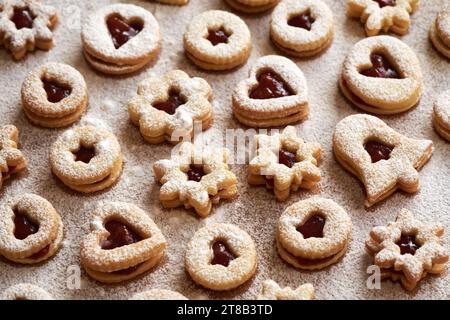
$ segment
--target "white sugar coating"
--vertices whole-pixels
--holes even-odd
[[[427,39],[428,28],[444,1],[421,1],[408,34],[400,38],[412,48],[420,60],[424,78],[424,91],[420,104],[406,113],[382,118],[391,127],[409,137],[434,140],[435,151],[429,163],[420,171],[421,191],[412,196],[399,192],[369,210],[363,209],[364,191],[357,179],[343,169],[334,158],[331,145],[333,131],[337,123],[346,116],[360,112],[344,99],[337,85],[343,60],[355,43],[366,37],[359,21],[347,18],[343,0],[322,0],[333,10],[335,25],[335,38],[330,48],[318,57],[305,60],[293,60],[303,71],[308,83],[308,94],[311,107],[309,118],[296,126],[299,136],[306,141],[320,143],[323,148],[321,166],[322,177],[316,191],[299,191],[285,203],[278,203],[271,192],[259,187],[250,187],[247,182],[247,166],[232,164],[231,169],[238,179],[239,199],[222,202],[213,209],[209,218],[201,220],[183,208],[169,210],[162,207],[159,200],[160,185],[155,181],[151,165],[159,159],[169,159],[173,145],[150,145],[143,140],[138,130],[130,123],[126,105],[135,94],[138,83],[151,75],[162,75],[170,70],[181,69],[190,75],[203,78],[209,82],[214,92],[214,126],[204,134],[235,128],[248,129],[233,119],[230,97],[236,83],[247,77],[249,69],[259,57],[269,54],[280,54],[273,46],[269,38],[270,11],[260,15],[241,15],[252,32],[253,52],[247,64],[231,73],[201,72],[184,55],[182,35],[191,18],[204,11],[216,9],[230,10],[223,0],[195,0],[182,7],[163,5],[150,1],[131,0],[126,2],[137,4],[154,13],[163,34],[163,48],[156,65],[132,76],[119,78],[102,76],[91,69],[83,59],[79,31],[68,25],[71,16],[68,8],[74,4],[73,0],[44,0],[58,8],[61,20],[55,30],[55,47],[48,52],[38,51],[19,63],[12,63],[8,53],[0,48],[0,125],[15,124],[20,130],[20,147],[29,163],[27,173],[11,177],[0,190],[0,204],[21,192],[33,192],[47,199],[61,215],[66,230],[65,239],[68,243],[49,261],[34,267],[18,267],[0,260],[0,292],[17,283],[30,282],[43,288],[56,298],[99,299],[127,299],[134,294],[153,288],[174,290],[189,298],[210,298],[251,299],[260,293],[265,280],[272,279],[282,287],[296,288],[303,283],[314,284],[316,299],[422,299],[446,299],[450,290],[450,274],[424,278],[414,294],[407,293],[397,284],[382,281],[381,290],[371,290],[366,287],[367,268],[373,261],[363,248],[372,226],[384,226],[395,219],[400,208],[409,208],[422,221],[440,222],[447,228],[441,242],[449,249],[450,201],[448,193],[450,146],[434,132],[431,122],[432,106],[439,93],[449,89],[450,63],[433,49]],[[52,176],[48,163],[49,146],[67,129],[47,130],[30,125],[20,109],[20,86],[28,72],[47,61],[59,61],[73,66],[83,74],[88,85],[90,102],[88,112],[82,119],[95,118],[103,121],[119,141],[126,160],[122,176],[111,189],[87,197],[69,191]],[[81,268],[82,288],[70,290],[67,286],[79,265],[79,249],[81,238],[89,232],[93,208],[100,201],[130,201],[147,212],[161,230],[168,243],[164,258],[156,268],[141,278],[114,286],[102,285],[88,277]],[[353,224],[352,239],[347,252],[341,261],[327,269],[315,272],[302,272],[288,265],[278,256],[275,246],[276,227],[280,216],[287,206],[315,195],[335,200],[350,216]],[[222,293],[215,293],[196,285],[185,272],[184,257],[187,244],[195,232],[211,218],[215,218],[218,212],[222,217],[215,222],[231,223],[246,231],[254,240],[258,258],[258,269],[253,279],[238,289]],[[103,6],[122,1],[116,0],[80,0],[75,3],[83,16]],[[116,107],[107,111],[102,107],[106,98],[115,102]],[[128,181],[123,179],[139,168],[143,174]]]

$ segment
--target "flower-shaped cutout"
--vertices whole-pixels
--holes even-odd
[[[17,149],[18,139],[18,130],[15,126],[11,125],[7,125],[0,128],[0,189],[4,180],[8,179],[11,175],[20,171],[26,168],[26,161],[21,151]]]
[[[132,123],[139,127],[144,139],[150,143],[160,143],[166,140],[174,143],[178,143],[179,139],[186,136],[191,137],[193,133],[194,124],[196,121],[200,122],[203,130],[205,130],[211,126],[213,119],[213,114],[212,107],[210,102],[212,98],[212,90],[209,84],[205,80],[196,77],[191,78],[184,72],[180,70],[175,70],[168,73],[161,78],[150,77],[139,84],[137,95],[129,102],[128,107],[129,113]]]
[[[183,205],[187,208],[194,208],[198,215],[205,218],[211,212],[212,204],[216,204],[222,199],[229,199],[234,198],[237,194],[237,181],[236,177],[230,170],[227,163],[228,159],[228,153],[227,149],[203,149],[188,142],[184,142],[176,147],[178,152],[172,152],[172,158],[158,161],[153,166],[156,180],[162,184],[159,197],[164,207],[169,208],[174,208]]]
[[[441,244],[441,238],[444,232],[443,227],[439,224],[429,223],[425,223],[415,218],[410,211],[403,209],[398,215],[396,221],[390,223],[386,226],[379,226],[375,227],[371,230],[369,238],[366,242],[366,247],[370,254],[374,255],[374,263],[382,269],[382,273],[384,277],[389,277],[393,280],[400,280],[404,287],[409,290],[413,290],[421,279],[425,277],[427,273],[438,274],[442,273],[448,260],[448,254],[445,248]]]
[[[312,284],[308,283],[300,286],[294,290],[289,287],[281,288],[275,281],[271,280],[266,280],[263,284],[262,292],[256,298],[256,300],[314,300],[314,288]]]
[[[321,172],[317,166],[321,155],[321,146],[317,143],[307,143],[302,139],[297,136],[296,130],[294,126],[289,126],[284,129],[282,133],[278,133],[271,136],[261,134],[255,136],[256,147],[257,149],[256,157],[251,160],[249,166],[249,175],[248,180],[250,184],[259,185],[266,185],[267,188],[273,189],[277,200],[282,201],[287,199],[291,191],[295,191],[299,188],[312,189],[321,178]]]

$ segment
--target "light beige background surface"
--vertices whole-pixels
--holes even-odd
[[[407,293],[397,284],[383,282],[381,290],[368,290],[366,286],[366,272],[370,259],[364,250],[364,242],[371,227],[391,221],[402,207],[408,208],[427,222],[441,221],[446,227],[445,246],[449,249],[450,215],[450,145],[438,137],[431,125],[432,102],[440,91],[450,88],[450,62],[438,54],[428,40],[428,29],[445,0],[422,0],[418,11],[413,15],[410,33],[402,38],[417,53],[422,65],[425,81],[424,94],[419,106],[402,115],[383,118],[389,125],[408,136],[433,139],[436,152],[420,174],[422,187],[418,194],[411,196],[398,192],[386,201],[369,210],[363,209],[364,193],[359,182],[336,163],[331,146],[332,132],[337,122],[349,114],[359,113],[342,97],[337,85],[341,63],[352,45],[364,37],[363,26],[357,21],[346,19],[344,0],[325,0],[335,14],[335,38],[330,49],[320,56],[306,60],[294,60],[304,73],[308,81],[311,110],[309,119],[297,125],[300,135],[307,140],[320,142],[324,149],[322,165],[323,178],[315,192],[300,191],[284,203],[277,203],[272,195],[263,188],[250,188],[246,183],[246,166],[233,166],[232,170],[238,175],[240,196],[236,201],[221,203],[206,220],[200,220],[185,210],[164,210],[158,202],[159,185],[155,182],[151,167],[153,161],[169,156],[171,148],[168,144],[150,145],[144,142],[137,129],[129,121],[125,104],[134,94],[138,82],[151,74],[161,74],[177,68],[208,80],[214,91],[215,124],[207,135],[242,126],[233,119],[230,104],[233,85],[245,77],[253,61],[263,55],[279,53],[269,39],[269,13],[255,16],[241,15],[252,31],[253,49],[250,61],[240,69],[224,73],[204,72],[195,68],[183,54],[182,35],[186,26],[193,16],[208,9],[230,9],[220,0],[192,0],[184,7],[162,5],[149,1],[122,1],[139,5],[153,12],[161,27],[163,36],[163,49],[155,65],[129,77],[108,77],[95,73],[83,59],[80,40],[80,18],[99,7],[119,1],[98,0],[92,1],[46,0],[59,9],[60,22],[55,31],[56,47],[48,52],[38,51],[19,63],[14,63],[8,53],[0,48],[0,125],[15,124],[20,130],[21,148],[29,162],[28,171],[8,181],[0,192],[0,202],[23,192],[34,192],[48,199],[62,215],[65,228],[64,245],[54,258],[38,266],[19,266],[0,260],[0,291],[19,282],[29,282],[42,286],[56,298],[94,299],[107,298],[125,299],[145,289],[160,288],[176,290],[190,298],[252,298],[260,291],[263,280],[270,278],[284,285],[295,287],[305,282],[313,282],[318,299],[367,298],[413,299],[418,298],[448,298],[450,293],[450,277],[446,274],[440,277],[427,277],[415,292]],[[47,159],[50,145],[66,129],[51,130],[34,127],[26,119],[20,106],[20,86],[27,72],[46,61],[60,61],[76,67],[86,77],[91,101],[81,123],[91,123],[108,128],[118,136],[126,160],[122,176],[115,186],[101,193],[85,196],[72,192],[51,175]],[[79,246],[81,238],[88,232],[93,208],[98,201],[131,201],[146,210],[161,228],[169,243],[165,258],[155,270],[136,280],[114,286],[102,285],[92,280],[82,271],[81,290],[67,290],[68,275],[79,263]],[[349,250],[341,262],[325,270],[314,272],[298,271],[283,262],[275,251],[275,229],[279,215],[289,204],[316,194],[333,199],[347,210],[353,221],[354,231]],[[185,272],[183,261],[186,244],[197,229],[212,222],[227,222],[235,224],[247,231],[256,242],[259,264],[255,277],[240,288],[227,293],[214,293],[197,286]]]

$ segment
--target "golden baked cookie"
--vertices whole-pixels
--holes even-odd
[[[203,218],[209,215],[212,209],[212,204],[218,204],[221,199],[232,199],[236,197],[238,193],[237,188],[237,181],[236,177],[230,170],[227,163],[228,159],[228,149],[206,149],[198,147],[188,142],[184,142],[176,147],[178,153],[172,155],[171,159],[160,160],[154,163],[153,168],[155,176],[155,180],[162,184],[159,195],[160,200],[163,206],[167,208],[172,208],[183,206],[186,208],[193,208],[199,216]]]
[[[28,51],[33,51],[37,48],[43,50],[50,50],[53,45],[53,35],[52,30],[56,25],[58,18],[56,10],[53,6],[45,5],[37,0],[4,0],[2,3],[2,10],[0,10],[0,40],[4,47],[12,53],[14,59],[19,60],[25,57]]]
[[[186,297],[179,293],[174,291],[162,289],[153,289],[146,291],[136,294],[129,299],[131,300],[188,300]]]
[[[120,202],[108,202],[97,207],[94,212],[94,217],[91,223],[91,232],[82,240],[80,255],[81,262],[87,273],[93,278],[100,282],[107,283],[116,283],[132,279],[153,268],[162,259],[167,243],[160,230],[146,212],[132,204]]]
[[[359,108],[368,112],[376,114],[388,115],[407,111],[418,103],[421,97],[423,89],[423,78],[419,60],[411,48],[400,40],[390,36],[377,36],[364,39],[358,42],[347,56],[343,64],[342,71],[339,83],[342,92],[349,101]]]
[[[415,12],[419,3],[419,0],[347,0],[347,12],[348,16],[361,20],[361,22],[365,24],[365,31],[368,36],[373,36],[378,35],[380,31],[386,32],[391,31],[402,36],[407,33],[411,22],[410,19],[410,14]]]
[[[35,285],[27,283],[21,283],[10,287],[4,291],[0,297],[0,300],[53,300],[52,296],[48,292],[41,288]]]
[[[115,136],[106,130],[87,125],[82,127],[71,129],[63,133],[54,143],[51,148],[49,159],[52,172],[67,186],[73,190],[85,193],[90,193],[102,190],[111,186],[119,177],[122,171],[123,159],[121,148]]]
[[[196,65],[202,69],[211,70],[225,70],[232,69],[246,62],[251,52],[251,37],[249,29],[243,20],[237,16],[229,12],[218,10],[210,10],[195,16],[189,24],[184,34],[184,46],[187,57]]]
[[[197,284],[209,289],[219,291],[230,290],[238,287],[250,279],[256,271],[257,265],[257,259],[255,245],[251,237],[243,230],[233,225],[220,223],[206,226],[196,232],[188,245],[185,256],[185,266],[188,273]]]
[[[234,115],[238,121],[248,126],[255,127],[268,127],[283,126],[304,120],[308,115],[309,111],[307,85],[303,72],[296,65],[296,64],[287,58],[275,55],[268,55],[257,60],[250,70],[248,78],[239,82],[233,92],[232,101]]]
[[[436,49],[446,57],[450,59],[450,6],[446,7],[440,12],[438,14],[435,21],[433,23],[430,30],[430,38],[432,42]]]
[[[156,0],[156,1],[164,4],[177,5],[184,5],[188,3],[190,1],[188,0]]]
[[[191,78],[184,72],[180,70],[175,70],[169,72],[160,78],[151,77],[142,81],[138,86],[137,95],[128,103],[128,111],[132,123],[139,127],[141,133],[145,140],[150,143],[159,143],[166,141],[177,143],[181,140],[190,139],[193,135],[194,127],[197,123],[201,125],[201,130],[206,130],[212,125],[213,119],[213,109],[211,104],[212,96],[212,90],[210,86],[204,79],[195,77]]]
[[[86,109],[88,101],[87,87],[83,76],[75,69],[68,65],[60,63],[50,62],[36,68],[28,74],[23,83],[21,91],[22,104],[26,117],[33,123],[40,126],[52,128],[68,126],[78,120],[82,115]]]
[[[413,290],[417,285],[428,273],[433,274],[439,274],[444,273],[449,256],[448,251],[442,244],[442,238],[444,231],[443,227],[439,224],[432,222],[426,223],[416,219],[412,213],[406,209],[402,209],[398,215],[395,222],[391,222],[386,226],[378,226],[373,228],[370,233],[369,238],[366,242],[367,251],[374,256],[374,264],[381,268],[383,278],[389,278],[394,281],[400,281],[406,290]]]
[[[322,0],[283,0],[277,5],[272,14],[270,24],[270,32],[273,42],[286,54],[299,57],[307,57],[316,55],[323,51],[331,44],[333,37],[333,14],[327,5]]]
[[[321,198],[313,198],[305,200],[299,201],[290,206],[284,211],[279,220],[277,234],[277,247],[280,257],[288,263],[299,269],[314,270],[322,269],[339,261],[346,251],[350,240],[352,227],[351,219],[344,210],[332,200]]]
[[[417,192],[420,187],[418,170],[430,159],[433,151],[433,141],[412,139],[398,133],[381,120],[373,116],[360,114],[346,117],[338,123],[334,131],[333,144],[334,153],[339,163],[347,170],[355,175],[364,184],[366,192],[365,206],[369,207],[388,197],[398,189],[411,193]]]
[[[257,13],[261,12],[266,11],[274,7],[281,0],[225,0],[226,3],[232,8],[238,11],[240,11],[246,13]]]
[[[129,74],[141,69],[151,61],[155,60],[160,51],[161,43],[161,38],[159,24],[151,13],[143,8],[135,5],[127,4],[115,4],[103,7],[88,16],[86,21],[83,26],[81,35],[85,58],[93,68],[103,73],[115,75]]]
[[[256,150],[256,156],[250,161],[248,169],[248,182],[253,185],[264,185],[269,189],[273,189],[277,200],[284,201],[289,197],[291,191],[296,191],[300,188],[311,189],[320,181],[321,173],[318,168],[321,152],[321,146],[316,143],[306,143],[300,138],[297,135],[295,127],[287,126],[281,134],[277,133],[272,136],[261,134],[255,136]]]
[[[438,97],[434,104],[433,113],[433,119],[434,127],[441,136],[448,141],[450,141],[450,89],[441,93]]]
[[[0,187],[1,189],[4,180],[9,179],[12,175],[26,169],[27,163],[25,158],[22,153],[18,148],[19,138],[19,131],[15,126],[11,125],[8,125],[0,127]]]
[[[294,290],[289,287],[281,288],[275,281],[271,280],[266,280],[263,284],[262,292],[256,297],[256,300],[314,300],[314,288],[312,284],[308,283],[300,286]]]
[[[63,239],[63,224],[59,214],[49,202],[42,197],[32,194],[24,194],[17,197],[0,207],[0,255],[13,262],[24,264],[35,264],[48,259],[54,255],[60,247]]]

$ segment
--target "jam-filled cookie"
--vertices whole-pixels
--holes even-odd
[[[193,130],[197,123],[201,125],[201,130],[206,130],[212,125],[213,119],[213,109],[211,104],[212,96],[212,90],[209,84],[201,78],[195,77],[191,78],[184,72],[180,70],[175,70],[169,72],[160,78],[151,77],[141,82],[138,87],[137,94],[128,104],[128,110],[132,123],[139,127],[141,133],[145,140],[151,143],[160,143],[166,140],[173,143],[178,143],[179,140],[190,139],[193,134]]]
[[[197,231],[189,243],[186,251],[185,260],[185,266],[187,271],[195,282],[200,285],[209,289],[220,291],[233,289],[241,285],[250,279],[256,271],[257,265],[257,258],[255,245],[251,237],[244,231],[234,225],[226,224],[211,224]]]
[[[146,291],[136,294],[129,299],[131,300],[188,300],[186,297],[179,293],[174,291],[162,289],[153,289]]]
[[[23,82],[21,92],[23,109],[26,115],[31,122],[38,125],[51,128],[62,127],[72,124],[80,118],[86,108],[88,100],[87,87],[83,76],[74,68],[66,64],[50,62],[43,65],[31,71]]]
[[[58,19],[56,9],[51,6],[42,4],[39,0],[5,0],[0,6],[3,8],[0,11],[0,40],[2,45],[12,53],[14,59],[19,60],[25,57],[28,51],[33,51],[37,48],[43,50],[50,50],[53,45],[53,35],[52,30],[55,26]]]
[[[120,146],[115,136],[106,130],[87,125],[66,131],[52,145],[49,158],[52,171],[63,183],[73,190],[85,193],[90,193],[102,190],[111,186],[119,177],[121,173],[123,164],[123,158]]]
[[[27,165],[25,158],[22,153],[18,148],[19,138],[19,131],[15,126],[11,125],[7,125],[0,128],[0,188],[2,187],[3,181],[9,178],[14,174],[19,172],[25,169]]]
[[[411,193],[417,192],[420,186],[418,171],[431,157],[433,150],[433,141],[412,139],[398,133],[381,120],[373,116],[360,114],[346,117],[337,124],[333,138],[333,147],[336,158],[343,167],[361,180],[365,187],[366,197],[365,205],[369,207],[386,198],[398,189]]]
[[[281,258],[296,268],[310,270],[316,270],[324,268],[339,261],[346,251],[350,240],[352,227],[351,219],[344,210],[332,200],[320,198],[313,198],[294,203],[284,211],[279,220],[277,234],[277,246],[278,252]]]
[[[446,140],[450,141],[450,89],[440,94],[438,98],[434,104],[433,113],[433,120],[434,126],[437,132]]]
[[[208,216],[212,209],[212,205],[218,203],[222,199],[234,199],[238,194],[236,177],[230,170],[227,163],[228,159],[228,153],[227,149],[208,149],[198,148],[194,145],[188,142],[183,142],[179,147],[177,154],[173,154],[171,159],[160,160],[154,163],[153,168],[156,180],[162,184],[159,195],[160,200],[163,206],[167,208],[172,208],[183,206],[186,208],[193,208],[200,217],[204,217]]]
[[[312,284],[308,283],[300,286],[294,290],[289,287],[281,288],[275,281],[271,280],[266,280],[263,284],[262,292],[256,297],[256,300],[314,300],[314,288]]]
[[[318,165],[321,153],[321,146],[316,143],[307,143],[297,136],[295,127],[287,126],[281,134],[277,133],[272,136],[261,134],[255,136],[256,150],[256,157],[251,160],[248,169],[249,173],[248,180],[250,184],[257,185],[264,185],[269,189],[273,189],[277,200],[282,201],[286,200],[292,191],[296,191],[300,188],[311,189],[320,181],[321,175]]]
[[[103,73],[117,75],[132,73],[142,68],[157,57],[159,53],[161,45],[161,36],[158,22],[150,12],[141,7],[129,4],[113,4],[102,8],[87,17],[87,19],[83,26],[81,34],[85,58],[93,68]]]
[[[394,281],[400,281],[407,290],[414,290],[421,279],[425,278],[428,273],[433,274],[440,274],[444,272],[449,258],[447,249],[442,244],[442,238],[444,231],[443,227],[439,224],[432,222],[426,223],[416,219],[410,211],[403,209],[399,213],[395,222],[391,222],[386,226],[378,226],[373,228],[370,233],[369,238],[366,242],[367,251],[374,256],[374,264],[381,268],[381,274],[383,279],[390,279]]]
[[[225,11],[215,10],[210,10],[202,13],[193,18],[188,26],[184,35],[184,45],[187,57],[196,65],[202,69],[213,70],[225,70],[232,69],[246,62],[251,52],[251,37],[249,29],[243,20],[234,14]]]
[[[420,0],[347,0],[347,12],[348,16],[361,20],[361,22],[365,24],[365,31],[368,36],[373,36],[377,35],[382,31],[386,32],[391,31],[402,36],[407,33],[411,22],[410,19],[410,15],[416,11],[419,1]]]
[[[255,127],[266,127],[283,126],[304,120],[308,115],[309,111],[307,87],[306,80],[302,71],[298,68],[296,64],[287,58],[275,55],[270,55],[258,59],[249,72],[249,77],[237,84],[232,96],[233,113],[238,121],[248,126]]]
[[[110,202],[97,207],[94,212],[94,217],[91,223],[91,232],[82,240],[80,256],[81,262],[87,273],[93,278],[104,283],[116,283],[134,278],[153,268],[162,258],[167,244],[164,236],[148,214],[133,204],[120,202]]]
[[[266,11],[274,7],[281,0],[225,0],[225,1],[229,6],[238,11],[240,11],[246,13],[257,13],[261,12]]]
[[[388,115],[403,112],[415,106],[421,98],[423,87],[422,71],[417,57],[410,47],[400,40],[390,36],[379,36],[364,39],[356,44],[344,61],[340,81],[340,88],[346,98],[356,106],[370,113]]]
[[[433,44],[437,50],[445,56],[450,59],[450,7],[446,7],[440,12],[438,14],[435,21],[433,23],[430,30],[430,38]]]
[[[188,0],[156,0],[159,2],[164,4],[177,5],[183,5],[188,3],[190,1]]]
[[[283,0],[275,9],[272,14],[270,25],[270,32],[273,42],[284,52],[292,56],[305,57],[316,55],[324,50],[331,44],[333,37],[333,14],[327,5],[320,0]]]
[[[0,300],[53,300],[52,296],[45,290],[35,285],[27,283],[21,283],[10,287],[4,291],[0,297]]]
[[[33,264],[41,262],[48,259],[55,254],[60,247],[63,239],[63,224],[59,214],[49,202],[42,197],[32,194],[25,194],[15,198],[15,199],[0,207],[0,255],[13,262],[24,264]]]

